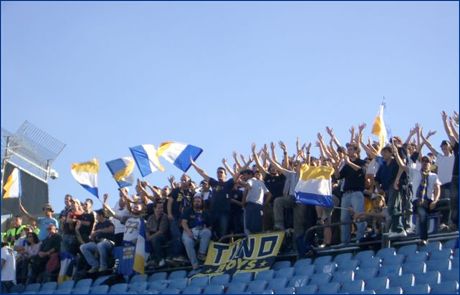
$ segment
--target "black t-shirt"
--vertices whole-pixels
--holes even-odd
[[[266,174],[265,179],[264,177],[264,182],[266,186],[272,195],[272,201],[271,199],[272,203],[274,199],[278,197],[283,196],[283,190],[286,178],[283,174],[278,175],[274,176],[270,174]]]
[[[103,239],[111,240],[112,242],[114,239],[114,235],[112,231],[112,233],[98,232],[95,236],[95,241],[98,242],[102,240]],[[113,223],[108,219],[101,223],[98,222],[95,227],[95,230],[104,229],[108,228],[111,226],[115,227],[114,226]]]
[[[210,221],[208,213],[205,211],[204,213],[203,211],[199,212],[194,211],[192,207],[185,209],[183,214],[182,215],[182,219],[187,220],[188,226],[191,229],[198,226],[204,226],[204,225],[208,226],[210,225]]]
[[[174,200],[172,206],[172,212],[173,216],[177,218],[180,217],[183,212],[185,208],[189,208],[191,205],[192,193],[187,189],[188,190],[183,190],[179,188],[175,188],[171,193],[170,197]]]
[[[226,214],[230,212],[230,194],[233,189],[234,183],[233,178],[228,180],[224,182],[222,181],[218,181],[213,178],[209,178],[209,184],[212,188],[212,197],[210,202],[211,204],[211,212],[216,215],[221,214]]]
[[[455,176],[458,176],[459,170],[459,145],[457,141],[453,146],[453,152],[455,159],[453,170],[453,173],[451,173]]]
[[[83,221],[89,221],[90,223],[90,225],[81,225],[79,231],[82,238],[85,242],[89,242],[89,236],[91,233],[95,220],[94,214],[93,212],[91,213],[85,213],[77,217],[78,220]]]
[[[361,159],[357,159],[351,162],[360,167],[360,169],[356,171],[348,165],[345,165],[340,172],[340,178],[345,178],[345,182],[343,191],[364,191],[365,174],[364,169],[365,165],[365,161]]]
[[[240,202],[242,202],[243,196],[243,191],[242,191],[239,189],[233,189],[230,193],[230,198],[236,200]],[[237,215],[242,214],[243,210],[244,209],[240,206],[234,203],[231,203],[231,215]]]
[[[375,180],[379,182],[381,186],[384,191],[388,191],[393,184],[396,178],[399,169],[399,165],[395,162],[397,161],[393,159],[388,166],[385,161],[379,168],[376,175]]]
[[[39,251],[46,252],[54,248],[56,252],[60,252],[61,241],[62,239],[60,235],[56,233],[50,236],[49,236],[43,240],[41,245]]]

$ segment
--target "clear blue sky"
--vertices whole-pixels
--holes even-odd
[[[213,176],[223,157],[230,159],[233,150],[248,154],[251,144],[282,140],[293,150],[297,135],[303,141],[314,141],[317,132],[330,125],[343,143],[349,138],[348,127],[365,121],[368,125],[364,136],[370,135],[370,127],[384,95],[386,100],[385,120],[393,135],[407,136],[409,130],[417,121],[426,129],[438,130],[432,141],[438,146],[445,137],[439,112],[459,110],[459,2],[138,2],[1,2],[1,126],[14,132],[26,119],[68,145],[54,164],[61,178],[49,182],[50,199],[57,210],[63,209],[63,196],[68,192],[81,199],[91,196],[70,175],[70,164],[96,158],[102,163],[99,178],[99,190],[110,194],[114,204],[117,187],[104,163],[109,160],[130,155],[128,146],[174,140],[202,147],[204,151],[197,163]],[[145,180],[158,185],[165,185],[168,175],[180,176],[182,172],[163,160],[168,171],[147,176]],[[190,175],[197,181],[201,180],[193,170]]]

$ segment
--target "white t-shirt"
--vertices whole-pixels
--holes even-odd
[[[369,163],[366,170],[366,175],[373,175],[375,177],[380,166],[376,158],[373,158]]]
[[[140,222],[140,218],[138,217],[129,217],[125,223],[125,230],[123,238],[124,241],[129,241],[127,242],[135,243],[137,240],[138,235],[139,237]]]
[[[263,205],[264,198],[264,194],[268,192],[269,192],[263,181],[261,181],[255,178],[250,178],[247,182],[250,186],[251,187],[248,192],[246,199],[247,202],[257,203],[258,204]]]
[[[452,179],[453,168],[454,166],[455,160],[455,156],[453,155],[445,156],[441,154],[437,154],[436,165],[437,163],[438,171],[438,176],[442,186],[442,184],[450,183]]]
[[[111,220],[114,225],[114,234],[124,233],[125,231],[125,225],[121,223],[119,219],[115,218],[111,218]],[[130,215],[130,213],[127,209],[126,206],[124,209],[120,209],[118,202],[113,210],[116,216],[121,219]]]
[[[7,246],[3,246],[1,250],[1,259],[5,261],[5,265],[2,267],[1,274],[1,281],[16,281],[16,262],[13,249]]]
[[[411,200],[416,200],[418,196],[417,195],[417,191],[419,187],[422,180],[422,175],[420,170],[412,168],[409,167],[409,180],[412,185],[412,195]],[[441,184],[437,175],[433,173],[430,172],[428,176],[427,195],[428,199],[433,200],[434,189],[435,185],[436,184],[440,185]]]

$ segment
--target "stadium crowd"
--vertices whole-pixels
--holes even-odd
[[[439,152],[429,139],[435,132],[431,130],[425,134],[421,126],[415,125],[404,142],[399,136],[392,137],[389,144],[381,147],[378,143],[363,142],[364,124],[350,130],[350,141],[343,147],[330,127],[325,128],[331,140],[327,143],[319,132],[315,143],[319,150],[319,157],[310,156],[311,144],[301,146],[298,139],[294,155],[289,154],[286,144],[278,142],[284,156],[280,161],[276,158],[276,144],[264,145],[259,151],[254,143],[248,158],[233,152],[234,165],[230,166],[224,158],[214,178],[192,161],[192,166],[202,178],[198,183],[184,173],[177,183],[173,177],[169,177],[169,185],[161,188],[138,179],[133,195],[127,188],[121,188],[115,206],[108,205],[109,195],[104,195],[102,208],[94,211],[92,199],[81,201],[69,194],[64,197],[65,207],[57,216],[51,204],[43,205],[43,216],[31,216],[21,204],[22,214],[14,217],[8,230],[2,234],[2,293],[7,292],[15,282],[25,284],[58,280],[60,260],[67,255],[74,258],[73,277],[110,272],[115,263],[113,248],[136,244],[142,219],[145,225],[149,256],[146,268],[158,269],[168,265],[189,262],[196,272],[205,259],[210,240],[216,241],[230,234],[247,234],[283,230],[290,234],[293,248],[297,250],[298,256],[314,255],[313,246],[327,247],[334,244],[347,245],[380,238],[386,232],[391,238],[412,235],[420,238],[421,243],[426,243],[428,236],[428,221],[431,214],[436,213],[441,217],[437,230],[458,231],[458,112],[451,117],[442,111],[442,121],[448,139],[441,142]],[[332,179],[334,209],[296,203],[295,190],[302,165],[331,167],[335,170]],[[315,241],[311,235],[306,235],[307,230],[316,225],[326,225],[320,234],[321,241]],[[338,227],[326,226],[337,221],[344,223]],[[429,152],[421,153],[425,145]]]

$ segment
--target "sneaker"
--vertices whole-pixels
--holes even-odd
[[[104,272],[108,270],[108,268],[106,267],[101,267],[97,270],[100,272]]]
[[[172,259],[173,261],[178,262],[188,262],[188,259],[181,255],[180,256],[174,257]]]
[[[92,274],[90,273],[96,273],[98,271],[98,267],[93,267],[89,270],[88,270],[87,274],[88,273]]]
[[[407,235],[407,234],[405,230],[403,230],[399,232],[394,232],[390,231],[388,235],[389,238],[398,237],[406,237]]]
[[[165,259],[161,259],[158,264],[159,269],[160,268],[164,266],[165,266],[166,262],[165,263]]]

